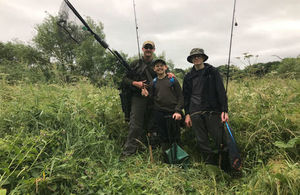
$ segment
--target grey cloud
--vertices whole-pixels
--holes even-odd
[[[140,42],[150,39],[156,42],[157,46],[157,53],[165,52],[168,59],[170,59],[175,63],[176,67],[186,68],[192,65],[185,60],[192,47],[203,47],[210,57],[208,62],[216,66],[227,63],[232,13],[233,5],[233,1],[207,0],[155,0],[151,1],[141,0],[136,0],[137,17],[139,28]],[[300,0],[255,0],[249,1],[237,0],[236,15],[236,19],[238,26],[234,28],[232,54],[233,62],[239,64],[234,57],[243,55],[241,53],[248,52],[260,55],[259,61],[276,60],[272,55],[276,54],[282,57],[287,57],[292,55],[297,56],[300,47],[298,41],[300,37],[300,28],[292,26],[284,26],[288,23],[297,25],[300,18]],[[116,0],[98,0],[76,1],[70,0],[80,13],[84,16],[89,16],[96,21],[101,21],[104,25],[104,31],[106,35],[106,40],[113,49],[121,50],[126,53],[132,56],[137,54],[137,49],[132,1]],[[57,14],[61,0],[46,1],[30,0],[25,1],[9,0],[10,4],[17,4],[20,9],[31,10],[32,14],[28,15],[20,13],[20,17],[12,16],[16,9],[11,7],[7,7],[2,1],[0,4],[0,19],[1,25],[7,26],[7,32],[1,32],[0,41],[7,41],[13,37],[28,40],[32,37],[32,27],[34,23],[41,23],[43,18],[38,15],[46,16],[45,10],[52,14]],[[282,25],[284,29],[278,29],[278,24]],[[2,19],[10,17],[7,20]]]

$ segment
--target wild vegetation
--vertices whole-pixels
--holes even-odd
[[[260,80],[248,79],[241,81],[230,82],[229,103],[232,127],[235,131],[235,135],[240,147],[244,163],[242,178],[233,179],[226,174],[202,164],[195,150],[192,137],[192,131],[188,129],[183,129],[184,148],[192,155],[190,167],[185,170],[178,167],[164,164],[159,161],[158,151],[154,152],[155,164],[150,163],[148,149],[124,162],[119,162],[119,155],[126,136],[128,126],[124,122],[117,90],[109,87],[98,88],[83,80],[73,85],[41,84],[26,84],[10,85],[3,79],[1,84],[0,145],[0,175],[0,186],[12,194],[38,193],[43,194],[66,194],[73,193],[77,194],[112,193],[179,194],[192,192],[199,193],[231,193],[299,194],[300,171],[299,166],[299,122],[300,86],[298,81],[293,79],[283,79],[265,78]]]
[[[242,177],[235,177],[221,171],[216,167],[207,166],[203,164],[197,150],[191,129],[182,128],[183,147],[191,155],[190,163],[186,169],[161,163],[158,150],[154,150],[155,163],[151,163],[147,146],[143,146],[144,150],[122,162],[119,158],[128,130],[128,124],[124,122],[117,86],[124,70],[115,61],[113,57],[107,54],[91,39],[87,39],[81,45],[58,41],[62,36],[56,28],[55,17],[49,16],[43,24],[37,26],[38,35],[34,38],[35,44],[31,46],[16,42],[0,43],[0,194],[148,194],[300,194],[300,170],[299,160],[300,130],[300,84],[299,80],[300,58],[287,58],[277,62],[251,64],[242,70],[231,66],[228,93],[229,98],[230,122],[240,149],[243,161]],[[180,80],[187,70],[172,69]],[[90,20],[90,24],[95,26],[101,35],[102,27]],[[225,67],[220,65],[219,70],[225,74]]]

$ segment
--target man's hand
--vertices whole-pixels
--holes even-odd
[[[223,123],[226,122],[228,122],[229,118],[228,113],[224,112],[222,112],[221,115],[221,119]]]
[[[181,114],[176,112],[175,112],[172,117],[173,119],[177,120],[181,120],[182,118]]]
[[[189,114],[187,115],[186,115],[185,119],[185,123],[187,127],[192,127],[192,122]]]
[[[169,72],[167,73],[166,73],[168,78],[170,78],[168,79],[175,77],[173,78],[177,78],[175,76],[175,74]]]
[[[141,81],[134,81],[133,80],[132,85],[140,89],[144,88],[146,86],[145,82],[147,81],[145,80]]]
[[[149,94],[148,90],[146,88],[142,88],[141,91],[141,95],[147,97]]]

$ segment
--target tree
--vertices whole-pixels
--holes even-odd
[[[241,70],[239,69],[240,68],[234,65],[230,65],[229,70],[229,78],[233,79],[234,78],[239,77]],[[223,79],[226,79],[227,75],[228,67],[227,65],[220,65],[222,66],[218,66],[217,68],[221,75],[222,75]]]
[[[12,42],[4,43],[0,42],[0,72],[6,75],[6,79],[11,83],[22,80],[29,80],[34,82],[44,80],[48,80],[50,77],[48,70],[49,61],[43,57],[42,53],[35,48],[29,45],[25,45],[24,43],[18,42]]]
[[[298,58],[287,58],[283,59],[281,63],[279,64],[278,69],[278,73],[281,74],[291,73],[295,74],[296,78],[300,78],[300,57],[296,57]]]
[[[53,16],[49,15],[42,24],[38,24],[35,29],[37,30],[37,35],[33,39],[33,41],[39,50],[49,59],[53,62],[57,62],[62,70],[66,70],[68,65],[73,64],[75,55],[73,50],[77,47],[77,43],[70,39],[68,35],[57,25],[58,18]]]
[[[94,37],[88,34],[84,39],[84,40],[80,42],[74,50],[74,57],[76,61],[76,63],[75,63],[77,72],[81,75],[89,77],[92,77],[95,73],[103,75],[106,70],[107,65],[106,62],[106,54],[105,50],[94,38]],[[93,31],[97,34],[98,34],[103,40],[105,36],[103,32],[103,26],[100,22],[98,25],[92,20],[93,19],[87,18],[87,22],[89,26],[93,29]]]
[[[75,42],[66,31],[57,24],[58,17],[49,15],[42,24],[36,26],[37,34],[33,40],[39,49],[54,63],[58,66],[60,71],[64,72],[65,75],[78,75],[85,76],[91,79],[91,81],[95,83],[100,82],[101,79],[107,79],[107,75],[113,75],[120,71],[119,65],[111,54],[107,53],[103,47],[97,42],[91,34],[79,25],[68,26],[72,35],[76,40]],[[88,17],[86,21],[92,30],[104,40],[105,36],[103,30],[103,25],[100,21],[98,24]]]
[[[280,63],[279,61],[275,61],[273,62],[261,63],[253,64],[252,66],[248,66],[243,70],[249,74],[256,76],[263,76],[277,69]]]

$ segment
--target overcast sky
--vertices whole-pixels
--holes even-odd
[[[146,40],[153,40],[156,44],[156,54],[165,52],[167,59],[171,59],[177,68],[187,68],[191,66],[185,59],[193,47],[201,47],[209,57],[207,62],[215,66],[227,64],[228,57],[233,6],[234,0],[135,0],[140,39],[140,43]],[[245,52],[259,56],[256,62],[265,62],[278,60],[287,57],[297,57],[300,53],[300,0],[237,0],[235,17],[238,26],[234,27],[232,51],[232,63],[241,66],[242,62],[235,57],[242,57]],[[82,16],[90,16],[93,20],[103,23],[107,42],[111,48],[126,53],[130,56],[137,55],[137,44],[132,0],[69,0]],[[0,0],[0,41],[5,42],[17,39],[29,43],[36,33],[34,28],[36,24],[41,24],[48,13],[57,16],[62,0]]]

